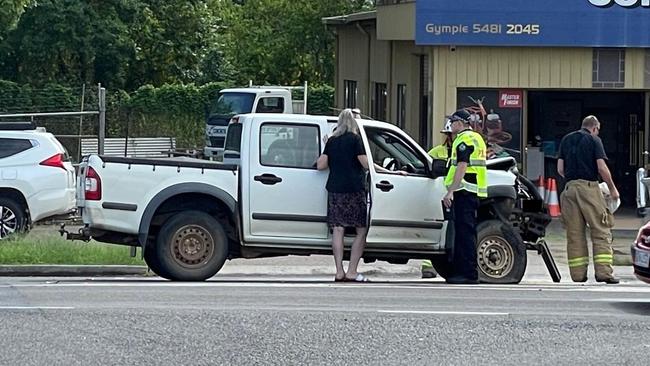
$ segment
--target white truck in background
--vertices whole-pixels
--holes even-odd
[[[308,85],[306,81],[303,86],[254,86],[251,81],[248,87],[240,88],[222,89],[211,105],[206,117],[205,144],[204,155],[208,158],[215,158],[220,159],[223,152],[227,128],[231,118],[236,114],[257,113],[301,114],[307,113],[307,103]],[[292,90],[301,90],[303,94],[303,100],[292,100]]]

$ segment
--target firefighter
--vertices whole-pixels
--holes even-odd
[[[614,224],[614,217],[607,207],[599,185],[599,176],[607,184],[612,199],[617,200],[620,196],[606,163],[607,157],[601,140],[598,136],[601,124],[595,116],[586,116],[582,122],[581,129],[565,136],[560,143],[557,171],[565,180],[565,190],[561,193],[562,220],[566,228],[568,264],[573,282],[587,282],[587,269],[589,261],[586,233],[587,225],[590,230],[593,247],[593,258],[596,281],[611,284],[619,284],[619,279],[614,276],[612,266],[613,262],[612,239],[611,229]]]
[[[448,116],[445,121],[444,128],[439,132],[445,135],[445,139],[443,143],[432,148],[428,153],[434,160],[441,160],[448,161],[449,157],[451,154],[451,149],[453,141],[453,137],[451,127],[451,122]],[[430,260],[424,260],[421,264],[421,268],[422,278],[433,278],[437,277],[437,273],[434,268]]]
[[[456,134],[451,151],[450,168],[445,180],[445,185],[448,191],[443,200],[444,205],[451,208],[453,212],[455,237],[452,263],[453,265],[450,276],[446,278],[446,282],[452,284],[478,284],[477,253],[476,243],[477,239],[477,211],[479,204],[479,199],[487,197],[486,145],[481,135],[472,130],[470,124],[470,113],[462,108],[450,116],[452,133]]]

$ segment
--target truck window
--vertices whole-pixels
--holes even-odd
[[[297,168],[316,169],[315,163],[321,153],[319,125],[295,125],[283,123],[266,123],[261,126],[259,142],[260,142],[260,163],[265,166],[271,166],[291,168]]]
[[[228,126],[227,133],[225,143],[225,151],[233,152],[237,152],[241,153],[241,145],[242,123],[232,123]]]
[[[388,164],[396,164],[394,171],[410,165],[416,170],[410,173],[422,174],[426,174],[426,163],[415,151],[409,144],[397,135],[388,130],[367,127],[365,128],[368,139],[372,157],[374,163],[387,167]]]
[[[284,97],[266,97],[260,99],[256,109],[256,113],[284,113]]]
[[[240,114],[251,113],[255,99],[255,93],[225,92],[224,93],[220,93],[217,99],[211,106],[210,112],[207,123],[211,125],[215,125],[226,126],[233,115]]]

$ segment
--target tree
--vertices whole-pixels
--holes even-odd
[[[32,1],[30,0],[0,0],[0,43],[6,35],[16,24],[18,20],[24,11],[25,7]]]
[[[368,8],[370,4],[363,0],[331,0],[327,1],[317,0],[247,0],[241,5],[230,3],[230,7],[225,6],[223,1],[218,2],[229,11],[224,12],[225,20],[226,54],[237,73],[235,76],[240,83],[252,78],[257,83],[268,83],[295,84],[305,80],[318,83],[332,83],[334,72],[334,37],[325,27],[322,22],[323,17],[346,14]]]
[[[40,0],[23,14],[16,27],[0,45],[0,77],[19,82],[38,85],[50,82],[72,84],[100,82],[108,87],[132,90],[149,83],[158,86],[165,83],[194,82],[200,77],[202,62],[208,54],[209,47],[214,44],[215,28],[214,17],[205,0],[188,0],[180,2],[173,0]]]

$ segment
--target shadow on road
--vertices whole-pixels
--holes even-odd
[[[646,302],[615,302],[611,303],[612,306],[618,309],[627,313],[638,315],[650,316],[650,301]]]

